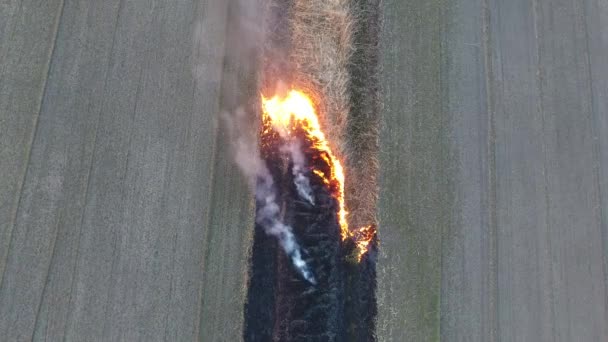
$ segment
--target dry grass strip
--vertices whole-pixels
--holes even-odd
[[[361,80],[352,77],[376,77],[377,47],[373,40],[357,37],[360,30],[365,30],[372,26],[366,21],[369,17],[357,0],[293,0],[289,19],[291,31],[290,61],[293,72],[292,82],[296,87],[304,89],[315,97],[321,116],[322,124],[337,155],[345,162],[347,207],[350,212],[348,219],[351,227],[358,227],[371,224],[377,224],[376,213],[377,193],[378,155],[377,83],[371,82],[372,89],[366,89]],[[353,68],[352,63],[369,63],[370,70],[366,65],[358,65]],[[353,98],[353,94],[362,97],[370,98]],[[352,75],[353,71],[359,75]]]

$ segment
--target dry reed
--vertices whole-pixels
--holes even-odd
[[[359,227],[371,224],[377,225],[376,210],[377,199],[378,149],[378,92],[376,79],[377,69],[377,37],[372,36],[378,32],[370,32],[369,13],[365,13],[365,5],[361,6],[358,0],[293,0],[289,18],[291,37],[289,58],[292,70],[292,84],[313,94],[320,113],[322,124],[334,150],[345,165],[346,179],[345,197],[349,213],[348,219],[350,227]],[[368,86],[364,78],[370,78]]]

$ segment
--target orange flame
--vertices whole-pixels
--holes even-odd
[[[357,253],[356,257],[359,262],[363,256],[367,251],[371,242],[372,242],[376,235],[376,228],[372,225],[362,227],[358,228],[353,234],[355,242],[357,246]]]
[[[292,89],[284,98],[276,95],[271,98],[267,98],[262,95],[262,106],[264,126],[263,134],[270,134],[270,126],[279,133],[281,137],[290,137],[298,128],[305,132],[307,140],[311,142],[314,149],[318,151],[320,156],[329,167],[329,174],[317,169],[312,169],[313,173],[321,178],[326,185],[333,186],[333,195],[338,203],[338,219],[341,230],[342,241],[352,237],[358,247],[357,256],[358,261],[367,252],[369,244],[375,236],[375,227],[371,226],[363,227],[351,232],[348,226],[347,217],[348,212],[345,207],[344,192],[344,183],[345,177],[342,164],[332,151],[320,125],[312,100],[305,93]]]

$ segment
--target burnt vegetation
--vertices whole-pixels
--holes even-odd
[[[330,187],[310,171],[307,175],[311,181],[315,202],[314,206],[301,198],[294,184],[290,170],[293,166],[280,149],[280,144],[274,141],[265,144],[264,156],[280,190],[283,207],[283,220],[292,227],[304,252],[304,259],[313,271],[317,284],[312,284],[302,278],[275,240],[266,236],[261,226],[256,228],[252,259],[252,268],[245,317],[246,324],[245,341],[373,341],[373,320],[375,316],[375,248],[364,256],[360,263],[350,258],[356,246],[351,240],[342,241],[337,215],[338,206]],[[315,169],[329,172],[327,163],[320,156],[313,153],[303,141],[307,165]]]

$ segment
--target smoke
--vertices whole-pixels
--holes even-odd
[[[295,237],[290,226],[284,224],[279,220],[280,210],[276,200],[276,193],[272,178],[266,167],[264,172],[258,175],[257,184],[255,194],[258,205],[258,210],[256,214],[256,222],[266,229],[266,233],[277,237],[283,249],[301,275],[309,282],[314,285],[316,281],[306,262],[302,258],[300,248],[296,241]]]
[[[256,223],[263,227],[266,233],[277,238],[281,246],[301,276],[315,286],[316,281],[309,267],[302,257],[301,249],[290,226],[280,221],[280,208],[277,202],[277,193],[272,176],[259,152],[257,138],[253,125],[247,123],[247,116],[243,109],[239,107],[233,115],[223,114],[223,118],[232,141],[236,163],[247,179],[255,194],[257,206]]]
[[[256,221],[268,234],[277,238],[281,246],[299,273],[310,283],[315,284],[315,279],[307,264],[302,258],[302,251],[290,226],[281,222],[276,188],[270,172],[258,149],[257,123],[239,106],[252,100],[242,90],[248,87],[248,76],[257,73],[257,55],[266,42],[267,28],[274,19],[267,21],[268,3],[262,0],[235,0],[227,4],[220,1],[203,8],[207,12],[199,14],[207,19],[198,23],[193,34],[194,40],[194,58],[193,75],[201,91],[221,91],[221,106],[226,112],[221,116],[228,131],[234,154],[236,163],[246,178],[255,196],[257,203]],[[298,192],[306,196],[306,188],[311,188],[303,178],[302,170],[299,166],[293,170]],[[215,89],[218,77],[222,80],[220,89]],[[230,68],[223,68],[224,65],[233,66]]]
[[[314,205],[314,195],[310,185],[309,178],[305,176],[305,159],[298,141],[293,141],[282,146],[281,151],[289,154],[293,163],[292,173],[294,177],[294,183],[299,195],[306,200],[312,205]]]

